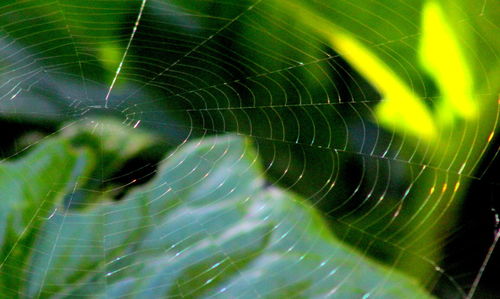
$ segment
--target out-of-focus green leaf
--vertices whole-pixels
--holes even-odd
[[[83,296],[98,298],[129,298],[178,296],[196,298],[200,297],[279,298],[292,296],[308,298],[344,297],[402,298],[428,298],[428,294],[409,278],[374,262],[344,244],[331,233],[320,216],[310,204],[295,195],[264,184],[262,173],[256,154],[248,141],[235,136],[202,139],[182,146],[168,156],[160,167],[158,175],[148,184],[133,190],[120,202],[107,202],[89,209],[76,211],[58,206],[46,211],[44,222],[35,227],[26,222],[21,225],[37,240],[24,249],[31,254],[24,278],[18,280],[13,297],[73,298]],[[51,170],[62,174],[61,169],[68,169],[64,177],[53,176],[51,181],[62,187],[47,186],[46,176],[39,177],[36,173],[26,171],[19,174],[35,189],[43,193],[43,188],[65,191],[72,169],[61,165]],[[40,152],[47,161],[58,159],[59,163],[68,164],[62,157],[69,156],[73,164],[76,159],[67,153],[43,148],[19,163],[28,163]],[[14,250],[19,250],[22,244],[5,243]],[[24,194],[19,194],[16,202],[25,202]],[[16,255],[9,260],[20,263]],[[12,289],[12,285],[2,285],[6,289]],[[2,263],[2,273],[7,270]]]
[[[0,165],[0,266],[0,288],[14,291],[18,290],[23,279],[22,274],[25,269],[23,265],[30,254],[35,251],[33,243],[34,239],[40,232],[40,226],[49,218],[53,217],[58,209],[65,209],[61,205],[61,200],[77,183],[76,178],[85,173],[92,164],[92,156],[87,152],[83,151],[79,154],[73,151],[68,141],[56,139],[42,143],[37,149],[22,159],[11,162],[3,161]],[[79,167],[79,163],[83,163],[83,167]],[[7,290],[2,293],[8,294]]]
[[[96,293],[104,291],[105,286],[104,275],[98,275],[98,282],[91,279],[93,275],[100,273],[98,267],[102,267],[103,257],[102,243],[104,239],[103,228],[103,215],[91,211],[84,213],[74,213],[69,210],[58,209],[45,223],[33,247],[30,261],[27,271],[26,283],[23,288],[21,297],[28,298],[35,298],[39,296],[43,298],[49,298],[58,292],[64,292],[83,285],[90,285]]]

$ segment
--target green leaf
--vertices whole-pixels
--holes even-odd
[[[86,210],[73,210],[60,207],[46,218],[42,227],[31,232],[36,235],[36,242],[30,246],[31,253],[25,279],[17,281],[20,292],[25,298],[42,297],[72,298],[83,296],[98,298],[184,297],[254,298],[258,296],[269,298],[293,296],[303,298],[322,298],[330,296],[390,298],[428,298],[428,294],[412,280],[394,270],[378,264],[344,244],[331,233],[326,224],[312,206],[298,196],[264,184],[263,173],[251,144],[236,135],[203,139],[183,145],[169,155],[161,166],[158,175],[147,185],[134,189],[122,201],[105,203]],[[46,183],[43,178],[32,172],[22,174],[37,191]],[[55,151],[39,150],[48,162],[64,153]],[[59,184],[63,191],[71,172],[69,169]],[[20,244],[5,244],[16,250]],[[29,200],[21,196],[18,202]],[[23,224],[28,230],[34,226]],[[55,190],[53,186],[45,186],[50,190]]]
[[[92,156],[87,152],[75,153],[67,141],[56,139],[43,143],[34,151],[20,160],[0,163],[0,246],[1,250],[0,255],[0,287],[6,295],[19,289],[24,271],[23,266],[31,251],[37,252],[32,246],[35,237],[40,231],[40,227],[45,220],[54,216],[65,194],[73,188],[76,183],[76,177],[86,172],[88,166],[81,168],[78,164],[82,162],[86,165],[92,165]]]

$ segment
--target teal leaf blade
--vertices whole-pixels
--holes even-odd
[[[99,298],[140,298],[147,296],[154,298],[180,297],[191,298],[253,298],[257,297],[270,298],[296,297],[301,298],[357,297],[388,298],[430,298],[429,294],[412,279],[392,269],[372,261],[365,255],[342,243],[330,230],[316,209],[299,196],[264,183],[264,173],[252,144],[242,137],[227,135],[201,139],[182,145],[165,158],[159,168],[158,173],[148,184],[135,188],[120,202],[107,200],[87,209],[71,210],[60,204],[32,231],[37,240],[28,245],[30,256],[19,262],[27,263],[25,279],[17,281],[17,292],[25,297],[62,298],[88,297]],[[72,194],[77,188],[67,190],[67,183],[71,176],[71,167],[61,167],[67,170],[66,180],[60,179],[61,192]],[[76,158],[68,153],[43,150],[45,159],[67,154],[74,165]],[[23,175],[32,182],[37,180],[37,173]]]

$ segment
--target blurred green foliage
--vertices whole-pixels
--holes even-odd
[[[193,141],[175,150],[160,166],[157,175],[146,185],[133,189],[119,202],[111,202],[107,191],[93,193],[100,201],[88,198],[88,202],[101,202],[83,210],[75,209],[72,197],[84,180],[75,180],[75,174],[83,175],[85,167],[79,165],[78,160],[91,161],[99,152],[97,148],[82,144],[76,148],[70,145],[71,139],[55,137],[42,143],[22,159],[3,164],[0,169],[0,189],[4,198],[10,199],[1,208],[1,292],[9,298],[72,298],[84,296],[95,298],[129,298],[182,296],[187,297],[254,298],[258,295],[271,298],[298,297],[329,297],[333,285],[338,285],[334,292],[335,296],[357,297],[369,294],[372,298],[425,298],[430,297],[417,284],[399,273],[371,261],[335,238],[312,206],[298,196],[272,187],[265,187],[261,168],[249,142],[240,137],[224,136]],[[120,149],[110,145],[105,150],[118,153]],[[116,129],[103,136],[110,137],[121,130]]]

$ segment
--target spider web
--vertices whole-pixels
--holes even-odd
[[[0,107],[2,114],[21,123],[36,120],[67,124],[48,137],[78,124],[92,122],[99,131],[100,115],[114,116],[131,129],[145,128],[164,136],[163,142],[179,148],[192,139],[203,136],[236,133],[252,140],[263,162],[268,183],[300,193],[316,206],[329,221],[340,239],[395,269],[412,272],[410,261],[430,265],[435,271],[423,284],[435,294],[446,298],[484,296],[492,292],[498,257],[496,246],[500,234],[498,216],[498,139],[494,134],[499,113],[496,101],[491,117],[458,124],[438,138],[450,141],[441,152],[420,139],[385,128],[378,120],[374,109],[385,100],[323,40],[289,16],[282,14],[275,1],[167,1],[153,0],[131,1],[4,1],[0,7],[1,28],[0,33]],[[393,7],[384,1],[373,1],[367,9],[355,1],[341,1],[337,4],[321,4],[326,14],[333,15],[359,33],[368,32],[374,39],[367,41],[369,49],[388,59],[429,107],[434,107],[441,99],[429,79],[422,75],[404,53],[417,51],[420,15],[416,7],[398,1]],[[461,22],[476,33],[488,28],[494,31],[493,5],[485,0]],[[424,236],[457,211],[461,215],[457,222],[447,226],[430,245]],[[497,57],[493,45],[488,44],[486,36],[478,35],[483,52],[473,53],[478,60],[483,56]],[[497,101],[495,82],[486,82],[477,97]],[[54,232],[56,239],[53,249],[57,247],[57,236],[71,224],[63,221]],[[107,258],[104,234],[95,249]],[[12,158],[39,142],[34,141],[25,146],[15,148]],[[479,72],[489,73],[489,65],[479,64]],[[21,275],[9,269],[2,269],[2,275]],[[93,177],[102,182],[119,178]],[[48,252],[49,263],[54,253]],[[11,290],[2,290],[9,297]],[[73,194],[80,189],[75,184]]]

